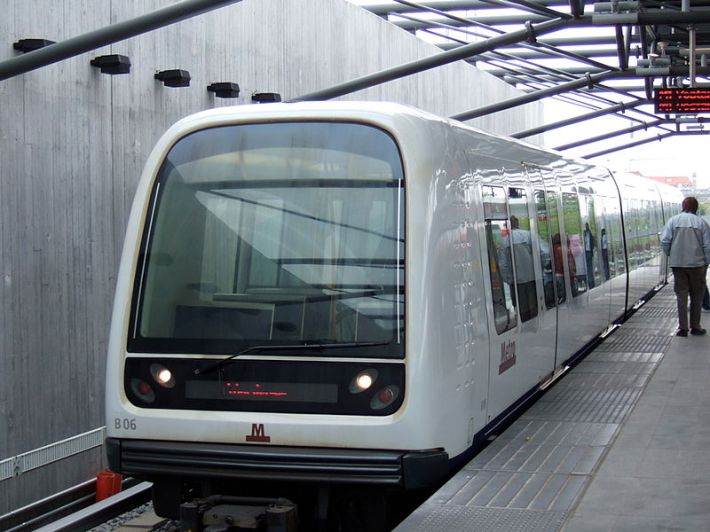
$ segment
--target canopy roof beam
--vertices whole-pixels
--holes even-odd
[[[437,54],[355,79],[332,87],[317,91],[294,98],[290,101],[301,101],[330,99],[380,84],[447,64],[506,45],[524,41],[530,37],[532,31],[535,35],[552,32],[564,27],[586,24],[590,22],[573,19],[556,19],[515,31],[496,36],[481,42],[468,44],[456,49]]]
[[[613,106],[575,117],[559,121],[527,130],[510,135],[511,137],[521,139],[544,133],[551,130],[577,124],[581,122],[601,117],[610,114],[620,112],[646,104],[651,103],[649,100],[638,100],[638,101],[627,103],[620,103]]]

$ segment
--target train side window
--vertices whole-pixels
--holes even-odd
[[[514,271],[515,277],[515,287],[517,294],[517,304],[522,322],[525,322],[538,315],[537,294],[533,248],[533,238],[531,230],[531,221],[529,216],[527,192],[523,189],[510,187],[508,191],[510,215],[510,227],[509,234],[503,238],[503,245],[512,249]]]
[[[568,258],[568,273],[570,285],[573,297],[577,297],[581,293],[586,292],[588,286],[587,281],[586,268],[580,212],[578,197],[576,192],[564,192],[562,196],[565,230],[567,238]]]
[[[593,197],[590,195],[580,194],[580,208],[582,227],[583,225],[582,239],[585,261],[586,281],[587,285],[590,289],[602,283],[602,269],[600,263],[600,237],[598,229],[597,219]]]
[[[549,231],[551,235],[552,249],[552,265],[553,269],[556,301],[558,305],[566,300],[566,290],[564,280],[564,272],[562,248],[560,214],[558,206],[559,193],[552,190],[547,190],[545,198],[547,209]],[[568,259],[572,257],[567,246],[567,251]]]
[[[624,248],[624,240],[622,226],[621,211],[617,203],[614,201],[612,214],[608,232],[609,236],[609,245],[611,250],[610,255],[610,275],[613,277],[626,273],[626,262]]]
[[[543,281],[543,289],[546,307],[548,309],[555,307],[556,303],[551,246],[551,239],[547,206],[545,194],[544,190],[535,190],[535,209],[537,220],[536,228],[540,252],[540,258]]]
[[[510,247],[503,247],[503,238],[507,236],[510,230],[508,212],[504,188],[497,186],[482,186],[483,195],[484,217],[490,276],[490,283],[493,306],[495,327],[498,334],[517,326],[517,316],[516,303],[512,279],[512,269],[508,266],[512,264]],[[510,275],[508,283],[506,281],[505,275]]]
[[[599,230],[597,247],[598,255],[596,264],[598,265],[600,277],[600,284],[609,281],[614,275],[614,259],[613,240],[614,226],[612,222],[613,216],[613,199],[598,195],[593,198],[595,209],[597,226]]]

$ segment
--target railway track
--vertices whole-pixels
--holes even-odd
[[[121,492],[99,502],[95,502],[95,481],[90,481],[0,517],[0,530],[7,532],[72,532],[87,531],[104,524],[121,515],[140,506],[150,500],[150,483],[127,479]],[[112,530],[107,526],[104,530]]]

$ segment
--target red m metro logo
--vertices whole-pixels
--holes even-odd
[[[245,436],[247,442],[256,442],[267,443],[271,440],[270,436],[265,435],[265,429],[263,424],[257,424],[252,424],[251,435]]]

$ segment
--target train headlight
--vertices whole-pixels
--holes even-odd
[[[172,373],[169,369],[164,366],[160,364],[152,364],[150,367],[150,371],[155,381],[161,386],[167,388],[171,388],[175,386],[175,379]]]
[[[387,385],[375,393],[370,402],[370,407],[374,410],[380,410],[392,404],[399,396],[400,390],[398,386],[394,385]]]
[[[377,378],[378,374],[377,369],[369,368],[358,373],[351,381],[349,389],[351,393],[355,394],[360,393],[370,388]]]

